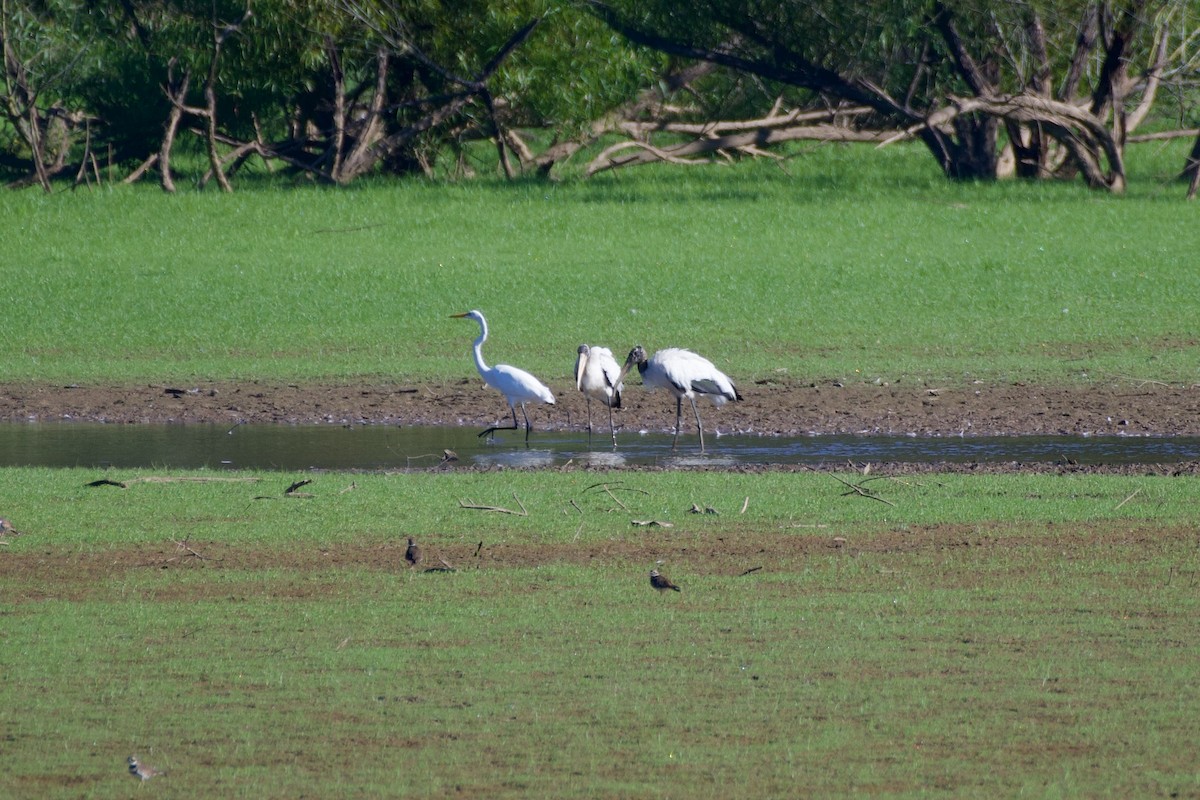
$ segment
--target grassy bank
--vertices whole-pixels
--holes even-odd
[[[125,797],[135,788],[122,763],[131,752],[171,772],[145,789],[175,797],[424,796],[453,794],[467,797],[728,796],[1189,796],[1200,790],[1191,744],[1200,732],[1191,703],[1196,677],[1197,556],[1193,482],[1163,477],[927,476],[869,483],[892,505],[852,494],[829,475],[519,473],[317,476],[306,498],[281,498],[288,479],[275,473],[189,474],[235,481],[161,483],[162,472],[122,473],[129,488],[85,487],[94,471],[6,470],[0,472],[0,505],[23,533],[0,544],[0,726],[7,736],[0,780],[17,797]],[[457,573],[409,571],[401,555],[410,534],[425,547],[426,565],[454,564]],[[684,591],[657,596],[645,576],[657,561]],[[461,508],[464,502],[526,511],[524,516]],[[720,513],[689,514],[692,503]]]
[[[804,381],[898,379],[1076,382],[1116,375],[1187,383],[1196,379],[1197,347],[1190,331],[1200,275],[1192,266],[1200,241],[1194,211],[1170,177],[1182,161],[1182,151],[1155,144],[1132,154],[1130,195],[1110,198],[1077,185],[948,184],[918,147],[868,153],[844,147],[814,148],[780,166],[766,161],[697,170],[647,168],[579,183],[366,184],[345,190],[269,185],[228,195],[188,192],[169,197],[146,185],[57,194],[3,193],[0,277],[5,330],[0,369],[4,381],[125,382],[194,378],[335,381],[384,376],[407,382],[472,374],[468,346],[475,328],[446,316],[478,306],[494,328],[487,357],[528,366],[551,380],[567,377],[580,341],[605,343],[620,353],[639,341],[651,349],[677,344],[701,350],[742,382],[767,376]]]

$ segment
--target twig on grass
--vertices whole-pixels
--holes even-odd
[[[470,501],[459,500],[460,508],[467,509],[509,514],[519,516],[528,516],[528,512],[514,492],[513,496],[521,510],[517,511],[507,508],[498,506],[482,505]]]
[[[673,523],[667,521],[649,520],[631,520],[631,524],[635,526],[646,526],[669,527],[673,527]]]
[[[628,511],[628,507],[619,500],[612,491],[609,486],[605,485],[604,488],[605,491],[622,510]]]
[[[1118,510],[1127,503],[1131,500],[1143,490],[1139,487],[1118,504],[1113,510]]]
[[[876,500],[894,508],[896,504],[880,496],[871,490],[859,484],[853,484],[830,472],[831,477],[848,487],[849,491],[843,493],[843,497],[852,494],[856,494],[867,498]]]
[[[170,539],[175,545],[186,552],[182,557],[195,557],[202,561],[207,561],[211,560],[220,561],[224,559],[213,559],[198,552],[188,544],[188,539],[180,540]],[[164,563],[168,563],[176,560],[181,556],[177,556],[167,559]]]
[[[1163,381],[1152,379],[1143,379],[1130,376],[1113,373],[1106,373],[1117,379],[1128,381],[1136,384],[1138,389],[1149,384],[1170,388],[1170,384]]]
[[[613,483],[605,482],[601,482],[589,486],[584,489],[582,493],[586,493],[594,489],[602,489],[611,495],[613,489],[617,490],[633,492],[645,495],[651,494],[645,490],[622,486],[620,482]]]
[[[741,577],[753,573],[762,569],[762,566],[756,566],[745,570],[738,576]]]
[[[294,494],[297,489],[312,483],[312,479],[304,479],[292,483],[284,492],[285,495]]]
[[[750,500],[749,496],[746,497],[739,513],[741,514],[745,514],[747,510]]]

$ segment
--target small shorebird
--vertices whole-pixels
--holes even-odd
[[[650,570],[650,583],[653,588],[661,592],[668,590],[672,590],[676,592],[681,592],[681,589],[676,585],[667,577],[663,575],[656,569]]]
[[[140,762],[135,755],[131,755],[127,760],[129,772],[133,776],[143,782],[166,773],[156,769]]]
[[[405,560],[409,563],[411,567],[415,567],[421,563],[423,556],[418,545],[416,545],[413,538],[409,536],[407,547],[405,553]]]

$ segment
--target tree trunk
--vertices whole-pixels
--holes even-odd
[[[1187,199],[1191,200],[1195,199],[1199,187],[1200,189],[1200,133],[1198,133],[1188,157],[1182,176],[1188,179]]]

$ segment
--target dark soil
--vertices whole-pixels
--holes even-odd
[[[706,430],[773,435],[833,434],[1000,435],[1065,434],[1200,435],[1200,386],[1126,382],[1059,387],[1019,384],[934,387],[910,384],[810,385],[765,384],[741,387],[746,400],[716,409],[705,400],[698,403]],[[232,423],[458,425],[485,427],[508,416],[503,396],[474,380],[406,386],[378,384],[324,385],[280,385],[265,383],[207,383],[191,385],[83,386],[9,385],[0,389],[0,421],[85,421],[115,423]],[[627,388],[617,420],[620,429],[670,430],[674,423],[674,400],[663,391],[649,393],[637,385]],[[558,387],[556,406],[528,406],[535,429],[563,429],[583,423],[587,411],[581,394]],[[596,424],[606,424],[604,409],[596,405]]]
[[[1055,387],[1022,384],[935,386],[897,383],[889,385],[828,383],[801,385],[769,382],[740,387],[746,400],[717,409],[704,400],[699,405],[706,431],[770,435],[845,434],[980,435],[1200,435],[1200,385],[1179,386],[1155,382],[1119,381]],[[8,385],[0,389],[0,421],[83,421],[113,423],[215,423],[457,425],[482,428],[507,419],[508,409],[502,396],[474,379],[403,386],[386,384],[298,385],[251,382],[123,386]],[[628,385],[617,418],[618,430],[670,431],[674,426],[675,405],[670,395]],[[582,395],[558,385],[556,405],[528,407],[535,429],[564,429],[584,425],[587,411]],[[596,426],[607,426],[606,411],[597,404],[593,411]],[[684,424],[691,430],[686,402]]]

